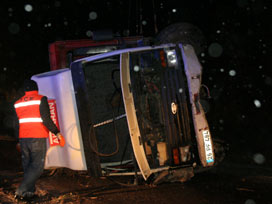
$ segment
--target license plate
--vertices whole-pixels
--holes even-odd
[[[209,130],[205,130],[202,132],[203,136],[205,148],[206,158],[207,163],[215,162],[214,161],[214,159],[212,146],[211,139],[210,135]]]

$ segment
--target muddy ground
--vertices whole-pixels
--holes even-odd
[[[227,204],[231,203],[252,204],[261,204],[272,203],[272,170],[269,158],[266,158],[266,162],[261,165],[252,163],[251,154],[244,155],[238,159],[232,156],[235,153],[231,152],[223,161],[220,165],[215,168],[208,171],[197,173],[191,180],[184,183],[163,183],[156,186],[146,184],[139,178],[137,186],[134,176],[122,177],[112,177],[92,178],[85,172],[75,172],[70,170],[64,169],[55,172],[46,170],[37,183],[37,196],[32,203],[92,203],[96,204],[113,203],[154,203],[158,204],[165,203],[208,204]],[[20,155],[16,150],[14,141],[0,140],[0,203],[23,203],[14,200],[14,191],[20,183],[23,175],[20,162]]]

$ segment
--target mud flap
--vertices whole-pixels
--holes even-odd
[[[201,163],[204,167],[213,166],[215,157],[214,158],[214,153],[213,144],[207,120],[206,119],[205,114],[200,102],[199,98],[199,94],[201,82],[202,68],[200,64],[194,51],[194,48],[190,45],[180,45],[179,46],[182,52],[183,61],[184,61],[185,72],[187,79],[188,84],[190,101],[191,105],[193,121],[195,130],[198,149],[200,159]]]

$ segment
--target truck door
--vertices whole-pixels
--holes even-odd
[[[135,106],[133,97],[131,89],[130,70],[129,67],[129,53],[123,53],[121,56],[121,80],[123,96],[127,118],[128,125],[130,133],[130,136],[134,152],[134,154],[141,172],[144,179],[146,179],[151,175],[151,171],[148,163],[146,157],[139,127],[137,119]]]
[[[79,113],[79,117],[84,143],[84,147],[88,168],[93,176],[99,176],[103,171],[107,171],[108,167],[118,163],[123,164],[132,161],[133,156],[125,112],[120,82],[120,55],[116,55],[86,62],[81,62],[73,64],[71,68],[72,69],[73,81],[76,92],[76,97]]]

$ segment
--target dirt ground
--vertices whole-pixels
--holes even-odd
[[[154,203],[158,204],[165,203],[208,204],[213,203],[224,204],[231,203],[254,204],[267,204],[272,203],[271,193],[272,191],[272,169],[268,166],[248,165],[241,163],[236,163],[231,159],[226,159],[223,163],[216,168],[206,172],[197,173],[191,180],[185,183],[165,183],[155,186],[146,184],[140,178],[137,185],[133,176],[127,177],[110,177],[92,178],[85,172],[76,172],[65,169],[58,170],[57,172],[46,170],[37,183],[37,196],[31,203],[92,203],[96,204],[113,203]],[[23,175],[20,162],[20,155],[16,150],[14,141],[0,141],[0,157],[1,161],[0,172],[0,203],[24,203],[14,200],[14,192],[20,183]]]

